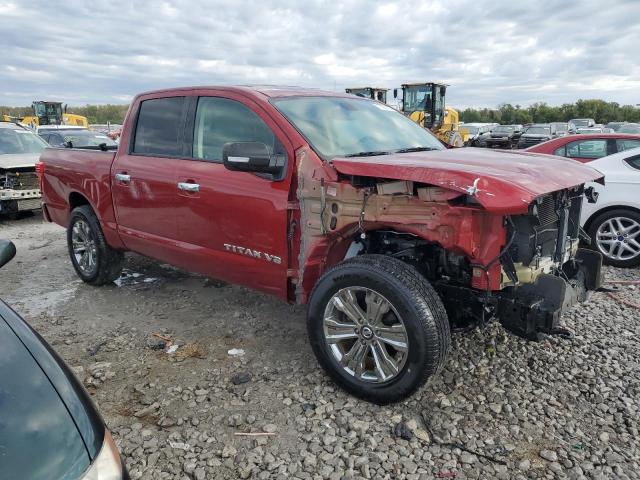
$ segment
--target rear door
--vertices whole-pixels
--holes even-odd
[[[242,96],[225,92],[223,96],[193,97],[186,129],[190,135],[191,154],[189,159],[180,159],[176,173],[176,181],[179,185],[176,201],[178,239],[181,243],[182,266],[190,270],[285,297],[287,283],[288,213],[287,209],[293,156],[293,150],[287,138],[267,113],[253,101]],[[276,176],[227,170],[222,163],[222,148],[226,142],[264,142],[272,153],[286,156],[288,160],[281,174]]]
[[[111,171],[111,180],[113,199],[117,222],[120,234],[128,249],[172,263],[177,234],[175,210],[176,190],[176,168],[179,157],[183,156],[184,140],[184,123],[187,103],[185,95],[177,95],[169,97],[143,99],[138,105],[138,112],[132,112],[135,118],[127,144],[121,146]]]

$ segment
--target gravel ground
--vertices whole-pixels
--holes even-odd
[[[415,479],[640,478],[639,426],[640,422],[640,311],[598,291],[588,303],[576,307],[566,316],[567,324],[577,332],[572,339],[556,337],[534,344],[508,334],[499,325],[454,336],[451,355],[443,372],[409,400],[383,408],[354,399],[337,389],[319,369],[306,338],[304,310],[237,286],[192,275],[135,255],[128,256],[126,275],[114,286],[95,288],[78,281],[67,256],[64,230],[36,216],[0,224],[0,238],[11,238],[19,249],[16,259],[2,270],[0,297],[12,305],[71,365],[91,393],[123,454],[133,479],[177,479],[294,478],[307,479]],[[606,269],[608,280],[640,279],[639,270]],[[640,286],[621,285],[615,295],[640,304]],[[165,351],[170,341],[177,349],[172,355]],[[229,355],[231,349],[243,349],[244,355]]]

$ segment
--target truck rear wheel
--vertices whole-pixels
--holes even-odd
[[[122,271],[124,260],[124,254],[111,248],[106,242],[97,217],[89,205],[84,205],[76,208],[72,211],[67,232],[67,242],[71,261],[79,277],[85,282],[96,286],[110,283],[119,278]]]
[[[363,255],[348,260],[334,267],[323,275],[312,292],[309,304],[307,322],[311,345],[320,364],[334,381],[345,390],[358,397],[379,404],[385,404],[402,400],[412,394],[443,366],[450,343],[449,323],[443,304],[435,291],[425,278],[413,267],[393,258],[381,255]]]

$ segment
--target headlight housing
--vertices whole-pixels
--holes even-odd
[[[125,480],[124,469],[118,450],[109,432],[105,430],[104,442],[100,451],[90,467],[83,476],[81,480]]]

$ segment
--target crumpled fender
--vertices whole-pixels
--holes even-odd
[[[458,148],[445,150],[363,157],[335,158],[330,162],[340,174],[412,181],[441,187],[471,195],[488,211],[506,214],[526,213],[529,204],[540,195],[594,181],[602,183],[604,178],[603,174],[585,164],[561,157],[521,152],[510,152],[471,148]]]

